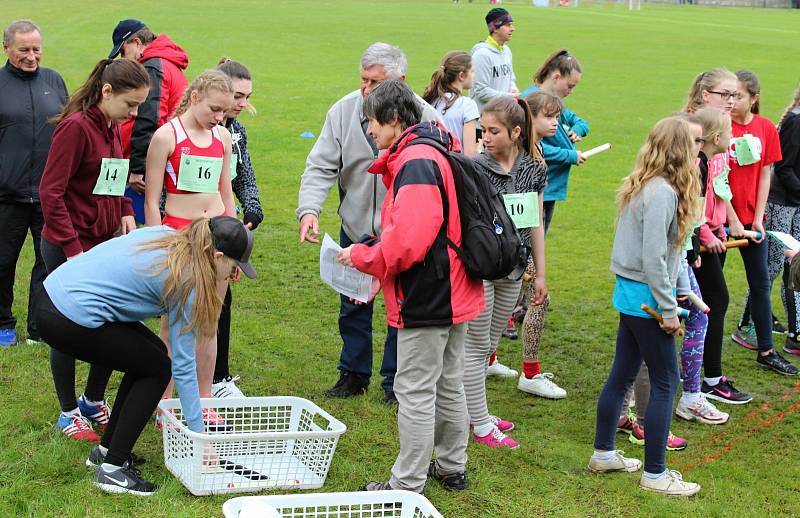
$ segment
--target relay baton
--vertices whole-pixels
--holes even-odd
[[[693,292],[689,292],[687,297],[692,304],[705,314],[709,314],[710,310],[709,306],[699,297]]]
[[[743,232],[743,236],[748,239],[756,240],[760,240],[762,237],[762,233],[760,232],[755,231],[751,230],[744,230]],[[726,232],[730,232],[728,226],[725,226],[724,228]]]
[[[612,148],[610,143],[605,144],[601,145],[583,152],[582,151],[582,155],[586,158],[588,158],[595,155],[606,151]]]
[[[663,316],[646,304],[643,304],[639,307],[660,323],[663,323]],[[682,328],[678,330],[678,336],[683,336],[684,332]],[[683,308],[679,308],[679,310],[681,309]]]
[[[750,241],[747,239],[740,239],[736,240],[729,240],[723,242],[726,249],[737,248],[749,246]],[[708,251],[705,246],[701,245],[700,252],[706,252]]]

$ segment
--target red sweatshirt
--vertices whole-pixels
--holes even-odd
[[[381,211],[382,236],[370,244],[356,244],[351,251],[351,258],[356,268],[380,279],[384,292],[388,323],[393,327],[406,328],[454,325],[474,319],[485,307],[482,281],[468,276],[462,262],[446,242],[446,237],[459,246],[461,242],[461,228],[452,170],[446,157],[429,145],[408,145],[414,139],[421,136],[437,140],[447,148],[453,149],[454,138],[442,127],[433,122],[425,122],[408,129],[369,169],[369,173],[380,174],[388,190]],[[444,226],[443,195],[447,197],[447,222]]]
[[[63,119],[56,128],[39,189],[45,223],[42,233],[43,238],[51,243],[61,247],[66,257],[71,257],[111,238],[120,227],[122,216],[133,215],[131,200],[126,197],[92,195],[100,172],[102,158],[123,158],[122,148],[117,124],[112,122],[110,128],[99,107],[93,106],[84,114],[79,111]]]

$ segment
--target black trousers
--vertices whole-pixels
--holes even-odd
[[[721,363],[722,345],[724,334],[724,322],[729,302],[729,295],[723,271],[726,253],[718,254],[706,252],[700,254],[702,266],[694,271],[703,299],[710,308],[708,315],[708,323],[704,346],[703,367],[705,377],[710,378],[722,376],[722,367]]]
[[[231,316],[232,293],[229,285],[224,299],[218,324],[217,339],[217,353],[213,381],[218,382],[229,376],[229,358],[230,338]]]
[[[58,311],[45,291],[36,314],[43,338],[51,347],[80,360],[124,373],[115,400],[109,423],[100,444],[108,448],[106,462],[120,466],[128,459],[134,445],[157,406],[171,377],[171,362],[164,343],[141,322],[110,322],[95,328],[89,328],[76,324]]]
[[[50,353],[50,363],[54,384],[60,407],[62,412],[68,412],[73,410],[78,406],[75,391],[75,358],[51,346]],[[112,370],[93,363],[90,367],[84,393],[90,401],[102,401]],[[46,240],[42,240],[42,254],[49,273],[67,261],[62,249]],[[43,291],[43,296],[47,294]]]
[[[0,202],[0,329],[15,328],[16,320],[11,310],[14,298],[14,285],[17,261],[29,231],[34,244],[35,260],[31,273],[28,302],[27,331],[29,339],[40,340],[34,316],[36,304],[43,290],[42,285],[47,273],[40,249],[41,233],[44,223],[41,205],[37,203]]]

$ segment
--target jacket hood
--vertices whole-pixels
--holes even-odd
[[[400,154],[414,139],[421,138],[429,139],[439,143],[447,150],[457,152],[461,151],[460,145],[457,140],[442,124],[437,121],[429,121],[420,123],[405,130],[391,146],[373,164],[369,169],[369,173],[382,174],[388,171],[392,163]]]
[[[502,54],[504,51],[499,50],[485,41],[480,41],[473,46],[470,54],[474,55],[477,50],[482,49],[487,49],[497,54]]]
[[[189,63],[188,55],[184,49],[174,42],[165,34],[161,34],[150,44],[146,47],[139,61],[143,63],[148,60],[154,58],[161,58],[169,61],[183,71],[188,67]]]
[[[508,177],[511,176],[510,172],[505,171],[498,161],[492,156],[484,151],[474,158],[474,162],[490,173]],[[512,167],[512,171],[518,171],[529,166],[530,160],[530,156],[525,151],[520,151],[518,154]]]

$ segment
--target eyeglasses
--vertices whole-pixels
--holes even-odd
[[[719,95],[722,99],[726,101],[732,99],[736,100],[740,100],[744,97],[737,92],[723,91],[714,91],[708,90],[709,93]]]

